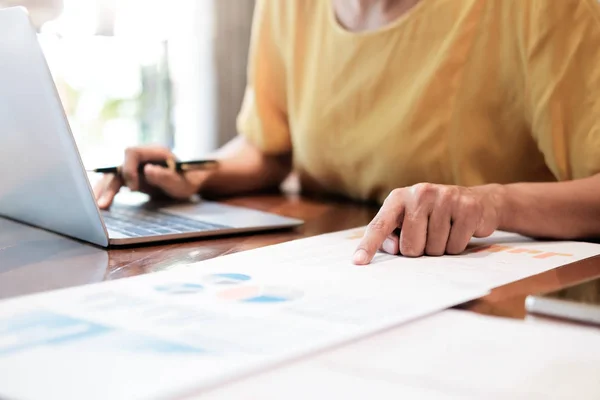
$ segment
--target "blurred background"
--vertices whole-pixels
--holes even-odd
[[[201,157],[235,136],[235,120],[240,107],[246,81],[246,64],[254,0],[0,0],[0,7],[23,6],[27,8],[39,34],[40,40],[84,162],[88,168],[122,162],[124,148],[134,145],[156,143],[171,147],[181,159]]]

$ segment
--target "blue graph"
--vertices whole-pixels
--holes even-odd
[[[111,330],[110,328],[87,321],[81,320],[66,316],[49,312],[40,311],[20,315],[0,320],[0,356],[7,355],[16,352],[26,350],[33,347],[45,345],[56,345],[68,342],[72,342],[104,334]]]
[[[171,284],[160,285],[155,287],[154,289],[159,292],[176,295],[193,294],[203,291],[204,286],[199,284],[193,283],[169,283]]]
[[[41,347],[56,347],[67,346],[87,350],[142,354],[198,355],[207,353],[204,349],[182,343],[178,343],[133,332],[126,331],[75,318],[68,316],[46,311],[38,311],[0,319],[0,357]]]
[[[247,282],[253,279],[249,276],[244,274],[236,273],[219,273],[207,275],[202,281],[207,284],[227,286],[230,285],[235,285]]]

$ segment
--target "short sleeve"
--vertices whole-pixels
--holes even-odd
[[[558,180],[578,179],[600,173],[600,6],[596,0],[538,0],[524,3],[529,4],[523,58],[526,71],[526,102],[533,135],[550,169]]]
[[[288,123],[286,100],[286,78],[284,53],[283,49],[285,36],[283,32],[285,27],[282,6],[285,0],[257,0],[255,8],[248,63],[247,80],[247,85],[241,109],[237,119],[237,127],[239,134],[267,154],[282,154],[290,152],[291,148],[290,131]]]

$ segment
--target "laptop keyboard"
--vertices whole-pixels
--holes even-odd
[[[207,231],[218,229],[225,229],[230,228],[226,226],[199,221],[155,210],[145,210],[138,207],[117,206],[108,211],[103,211],[103,218],[108,229],[124,234],[130,237],[153,236],[169,234],[176,234]]]

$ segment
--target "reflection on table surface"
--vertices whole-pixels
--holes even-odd
[[[0,298],[6,298],[103,281],[107,270],[109,257],[107,251],[88,245],[39,229],[5,219],[0,218]]]

